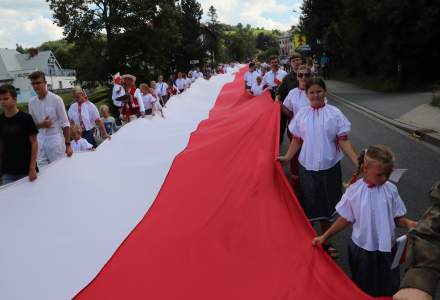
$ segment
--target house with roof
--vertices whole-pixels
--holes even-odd
[[[40,71],[45,72],[48,89],[55,92],[73,88],[76,81],[76,74],[74,70],[68,69],[63,69],[57,60],[52,51],[40,51],[33,49],[28,53],[23,54],[11,49],[0,49],[0,85],[5,84],[11,84],[16,87],[18,96],[18,102],[27,102],[35,95],[28,77],[33,71]]]

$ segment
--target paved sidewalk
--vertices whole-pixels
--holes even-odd
[[[429,129],[440,133],[440,109],[429,105],[432,97],[432,93],[382,93],[369,90],[363,89],[353,84],[331,80],[326,81],[330,92],[346,100],[354,103],[394,120],[402,122],[420,129]]]

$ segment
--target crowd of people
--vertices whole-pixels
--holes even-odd
[[[338,252],[329,241],[329,238],[351,224],[352,228],[352,237],[348,247],[348,261],[354,283],[366,293],[375,297],[383,297],[395,295],[395,299],[429,299],[435,292],[436,281],[431,279],[439,277],[438,257],[436,268],[430,275],[431,282],[435,282],[434,287],[423,284],[413,275],[404,281],[403,288],[399,293],[400,277],[400,267],[391,267],[397,251],[395,228],[400,227],[410,229],[419,228],[418,223],[405,217],[407,211],[395,184],[388,181],[394,169],[394,153],[385,145],[373,145],[357,154],[352,145],[349,138],[351,123],[339,109],[328,102],[326,85],[323,79],[316,76],[316,65],[302,64],[302,56],[296,53],[290,57],[291,72],[287,73],[280,66],[278,57],[270,57],[270,70],[265,70],[257,60],[249,62],[249,70],[244,77],[246,91],[255,97],[269,91],[273,100],[278,102],[281,108],[280,129],[280,142],[282,144],[286,128],[290,143],[287,152],[279,157],[280,162],[290,163],[291,184],[309,221],[320,224],[321,234],[312,240],[312,246],[322,245],[323,249],[333,258],[338,257]],[[344,153],[357,169],[344,191],[340,164]],[[321,65],[325,69],[329,62],[326,57]],[[431,253],[439,253],[439,249],[430,249]],[[432,219],[422,221],[432,225]],[[322,72],[328,78],[328,69]],[[417,252],[413,255],[423,255]],[[413,265],[419,263],[413,260]]]
[[[249,70],[244,77],[246,93],[257,96],[267,92],[281,106],[280,143],[284,142],[285,130],[290,142],[288,151],[278,159],[290,164],[292,186],[305,213],[310,222],[319,222],[322,234],[313,239],[312,246],[322,245],[331,257],[338,257],[338,252],[328,239],[351,223],[353,226],[348,258],[353,280],[363,291],[372,296],[391,296],[399,290],[400,277],[398,268],[390,268],[395,256],[396,226],[410,229],[416,227],[418,223],[405,217],[406,209],[395,185],[388,180],[394,169],[394,155],[388,147],[381,145],[373,145],[357,154],[350,141],[351,123],[339,109],[328,102],[326,85],[323,79],[316,77],[310,66],[302,63],[301,55],[295,54],[290,58],[291,72],[287,73],[281,68],[278,57],[271,57],[269,65],[256,60],[249,63]],[[112,106],[103,105],[98,108],[91,102],[81,87],[76,87],[72,90],[74,101],[67,112],[61,98],[47,89],[45,74],[37,70],[28,76],[37,95],[29,101],[29,114],[18,110],[16,89],[10,85],[0,86],[0,104],[4,112],[0,116],[0,137],[4,146],[2,157],[2,184],[8,184],[27,176],[31,182],[37,178],[38,168],[79,151],[91,151],[97,147],[97,131],[103,139],[109,139],[118,128],[119,119],[124,124],[149,115],[159,115],[166,118],[164,109],[171,96],[185,92],[196,79],[204,76],[198,69],[187,74],[180,72],[166,80],[160,75],[157,82],[136,84],[136,76],[115,74],[112,95]],[[343,153],[347,155],[356,171],[348,187],[343,191],[341,164]],[[435,294],[435,288],[413,284],[418,290],[409,292]],[[406,288],[396,299],[414,299],[405,297]],[[411,280],[407,279],[403,288],[411,287]],[[431,276],[431,281],[439,277],[438,272]]]
[[[113,79],[112,100],[112,106],[104,104],[98,107],[88,99],[87,93],[78,85],[72,89],[73,102],[67,110],[61,97],[48,90],[45,73],[37,70],[28,76],[36,95],[28,102],[28,113],[19,110],[17,103],[17,93],[15,87],[7,84],[0,86],[0,107],[4,110],[0,117],[0,141],[3,146],[1,154],[1,185],[5,185],[26,177],[31,181],[36,180],[39,169],[65,156],[70,157],[75,152],[92,151],[96,149],[100,141],[108,139],[123,125],[136,119],[151,115],[159,115],[165,119],[164,109],[170,97],[184,92],[199,78],[208,78],[217,72],[209,71],[208,77],[197,68],[187,74],[182,72],[172,75],[166,83],[164,77],[160,75],[157,82],[143,83],[136,86],[136,77],[129,74],[124,75],[116,74]],[[224,67],[220,66],[218,72],[224,72]]]

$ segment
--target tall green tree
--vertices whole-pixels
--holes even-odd
[[[221,45],[222,33],[219,25],[217,12],[214,6],[211,5],[209,8],[207,16],[208,16],[207,30],[210,31],[206,35],[206,47],[209,51],[213,60],[221,58],[221,54],[220,49]]]
[[[64,32],[68,41],[77,43],[87,47],[89,41],[99,41],[103,32],[105,32],[106,40],[106,51],[104,54],[107,62],[106,66],[110,72],[114,72],[120,63],[123,56],[118,46],[118,37],[124,30],[124,20],[130,15],[128,9],[130,1],[126,0],[46,0],[53,12],[54,23],[64,28]]]
[[[188,70],[190,60],[196,60],[203,61],[206,55],[206,50],[204,46],[204,42],[201,27],[201,20],[203,13],[200,3],[195,0],[180,0],[180,8],[181,14],[179,27],[182,38],[182,43],[180,48],[176,50],[176,64],[179,70]]]
[[[314,49],[327,50],[342,64],[349,69],[351,74],[362,74],[387,80],[394,79],[400,81],[402,88],[421,79],[425,81],[434,81],[440,79],[440,75],[432,66],[440,64],[440,58],[438,54],[440,50],[440,26],[437,26],[440,6],[432,1],[426,0],[415,1],[405,0],[391,0],[387,1],[373,0],[305,0],[303,4],[303,15],[301,19],[301,28],[312,43]],[[313,44],[317,40],[321,40],[321,45]],[[414,74],[423,74],[423,76],[414,76]]]
[[[256,38],[256,48],[262,51],[265,51],[271,48],[278,48],[279,44],[277,38],[272,34],[267,34],[263,32],[259,32]]]

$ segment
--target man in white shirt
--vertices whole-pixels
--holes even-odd
[[[40,167],[48,164],[66,155],[70,157],[73,153],[70,142],[70,124],[66,112],[63,100],[57,95],[47,90],[47,84],[44,73],[40,71],[36,71],[29,75],[32,86],[37,95],[31,99],[28,105],[29,111],[39,131],[37,136],[38,144],[38,150],[37,163]]]
[[[276,90],[281,83],[283,79],[287,74],[284,70],[280,69],[278,57],[274,56],[270,57],[271,71],[267,72],[264,77],[263,80],[263,84],[271,88],[271,91],[272,99],[275,100],[275,94]]]
[[[161,74],[158,79],[158,83],[156,85],[156,92],[159,98],[160,97],[162,99],[161,102],[162,103],[166,104],[169,98],[168,89],[168,84],[164,82],[164,78]]]
[[[276,91],[280,85],[283,79],[287,74],[284,70],[280,69],[278,56],[272,56],[270,59],[271,71],[267,72],[264,77],[263,81],[263,85],[270,88],[270,92],[273,100],[275,100],[276,96]],[[283,143],[284,133],[286,128],[287,122],[287,118],[285,114],[281,113],[280,122],[280,143]]]

